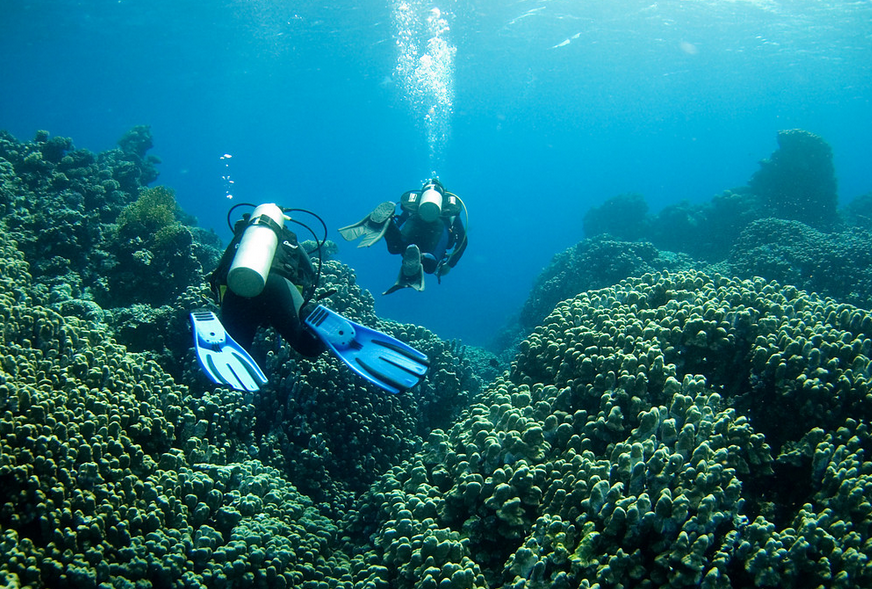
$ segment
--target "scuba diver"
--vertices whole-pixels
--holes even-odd
[[[438,179],[433,178],[424,183],[420,190],[408,191],[402,195],[399,204],[402,214],[396,215],[396,204],[390,201],[383,202],[359,222],[339,229],[340,235],[349,242],[363,236],[358,247],[369,247],[384,237],[389,253],[403,255],[402,265],[396,283],[382,294],[386,295],[407,287],[420,291],[425,290],[424,273],[435,274],[438,282],[458,263],[467,246],[468,212],[463,202],[456,194],[446,191]],[[466,216],[465,225],[460,218],[461,211]]]
[[[396,339],[353,322],[313,301],[321,273],[321,248],[326,240],[326,227],[318,216],[306,210],[282,208],[272,203],[262,204],[231,226],[230,215],[238,206],[254,206],[242,203],[231,208],[227,219],[235,234],[208,281],[220,305],[220,319],[211,311],[200,309],[191,313],[196,353],[202,369],[213,382],[230,386],[238,390],[256,391],[269,381],[249,353],[258,327],[273,327],[301,356],[314,357],[329,349],[358,374],[383,389],[395,393],[412,387],[423,379],[430,367],[426,355]],[[285,221],[296,222],[312,232],[317,244],[319,263],[316,271],[308,254],[292,231],[285,226]],[[324,228],[324,238],[320,240],[307,226],[285,214],[293,211],[303,212],[316,217]]]

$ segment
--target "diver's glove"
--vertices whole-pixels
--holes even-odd
[[[437,283],[441,284],[441,278],[446,275],[450,272],[451,268],[448,264],[443,261],[437,266],[435,274],[437,278]]]

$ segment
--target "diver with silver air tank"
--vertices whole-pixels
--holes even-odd
[[[425,182],[420,190],[406,191],[399,200],[400,213],[396,214],[397,203],[389,201],[383,202],[359,222],[339,229],[340,235],[349,242],[362,237],[358,247],[369,247],[384,238],[389,252],[403,255],[402,265],[395,284],[385,291],[385,295],[407,287],[421,292],[425,288],[424,274],[435,274],[438,282],[457,264],[467,247],[468,211],[459,196],[446,190],[436,177]]]
[[[229,217],[238,206],[255,206],[242,202],[228,211],[228,223],[235,234],[208,281],[220,305],[220,319],[210,310],[196,310],[191,315],[197,357],[204,372],[213,382],[230,386],[238,390],[255,391],[267,383],[267,378],[249,353],[258,327],[272,327],[301,355],[314,358],[328,348],[356,373],[385,390],[396,393],[415,386],[426,376],[429,366],[427,356],[395,338],[350,321],[313,300],[321,273],[321,249],[326,239],[326,227],[320,217],[306,210],[282,208],[273,203],[262,204],[231,226]],[[286,221],[295,222],[312,232],[319,256],[317,270],[295,234],[284,225]],[[319,240],[308,226],[288,216],[293,211],[306,213],[318,219],[324,229],[324,237]]]

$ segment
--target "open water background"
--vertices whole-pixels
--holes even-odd
[[[340,258],[356,270],[360,284],[374,292],[379,315],[426,326],[442,336],[485,346],[523,303],[535,278],[554,254],[583,239],[582,220],[586,210],[619,193],[641,192],[654,211],[681,200],[704,201],[726,189],[743,185],[776,147],[776,131],[798,127],[820,135],[833,146],[841,203],[872,190],[872,2],[811,0],[782,1],[488,0],[289,2],[258,0],[0,0],[0,126],[25,141],[41,128],[73,139],[76,146],[94,151],[108,150],[133,125],[150,124],[161,163],[159,183],[173,188],[182,207],[229,241],[225,215],[232,203],[269,201],[313,210],[323,217],[336,240],[335,228],[356,221],[383,200],[396,200],[434,172],[470,209],[470,246],[460,265],[439,286],[429,275],[426,292],[401,291],[385,298],[378,294],[394,282],[400,262],[379,244],[365,251],[340,241]]]

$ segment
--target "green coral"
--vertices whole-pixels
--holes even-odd
[[[335,291],[324,300],[324,304],[355,321],[368,325],[411,344],[429,356],[431,368],[427,380],[406,394],[391,396],[356,376],[333,355],[325,354],[311,360],[302,360],[271,330],[265,330],[255,340],[255,356],[265,358],[264,366],[272,381],[274,392],[256,399],[257,418],[262,434],[257,443],[257,456],[296,482],[300,490],[339,513],[346,511],[357,496],[394,465],[413,455],[420,442],[432,429],[449,426],[469,403],[471,396],[482,384],[472,375],[470,364],[451,342],[444,342],[428,330],[418,326],[379,319],[373,309],[374,301],[370,292],[360,289],[352,270],[346,265],[334,260],[326,260],[323,266],[319,294]]]
[[[145,240],[154,239],[158,234],[169,231],[178,224],[177,220],[178,208],[173,190],[162,186],[143,189],[136,200],[122,210],[117,219],[117,230],[120,236],[127,238],[138,236]]]
[[[123,209],[117,219],[115,236],[106,247],[113,256],[113,263],[106,275],[107,290],[98,294],[97,298],[101,305],[108,307],[125,306],[138,303],[157,305],[166,304],[183,293],[187,287],[202,284],[205,274],[195,250],[194,233],[179,221],[181,214],[173,191],[163,186],[142,189],[137,200]]]
[[[658,248],[690,255],[697,259],[713,263],[723,260],[729,255],[740,233],[753,222],[767,218],[797,221],[821,231],[831,231],[839,228],[842,222],[837,210],[838,197],[832,150],[824,139],[801,129],[781,130],[777,133],[778,149],[760,163],[760,167],[743,187],[726,191],[707,202],[694,203],[686,200],[666,206],[655,214],[647,214],[648,207],[641,195],[627,194],[610,197],[603,204],[591,208],[584,216],[584,232],[587,237],[609,233],[613,238],[631,241],[648,241]],[[858,204],[843,211],[843,216],[850,222],[868,227],[868,219],[861,200]]]
[[[125,133],[117,142],[119,147],[124,153],[136,155],[140,158],[146,157],[146,153],[153,147],[153,141],[149,125],[137,125]]]
[[[872,192],[868,192],[856,197],[846,204],[839,212],[848,226],[860,228],[868,231],[872,231],[872,216],[869,215],[872,210]]]
[[[526,329],[525,335],[542,321],[560,301],[585,291],[610,286],[625,278],[659,270],[679,270],[693,267],[694,262],[685,255],[672,255],[667,252],[660,252],[651,244],[646,242],[636,243],[617,241],[605,234],[582,241],[555,256],[538,278],[520,313],[519,324]]]
[[[782,130],[777,134],[778,148],[770,157],[760,163],[760,168],[751,178],[749,185],[752,192],[765,200],[766,204],[772,208],[776,217],[784,219],[797,220],[817,229],[826,230],[834,228],[838,224],[837,210],[837,184],[833,162],[832,149],[823,138],[801,129]]]
[[[0,314],[4,327],[0,336],[0,536],[0,575],[37,587],[106,586],[277,587],[290,586],[351,588],[352,559],[336,547],[340,535],[339,519],[325,516],[351,507],[356,491],[414,450],[415,430],[430,427],[414,418],[423,397],[450,396],[456,404],[468,402],[458,394],[460,362],[451,354],[454,347],[420,328],[375,320],[370,298],[360,292],[346,266],[331,261],[324,274],[344,283],[333,304],[428,350],[434,359],[435,380],[414,395],[386,395],[352,376],[344,366],[326,355],[315,362],[275,355],[275,386],[254,400],[236,391],[178,384],[143,354],[131,354],[115,342],[107,325],[60,314],[39,305],[26,261],[5,232],[0,234]],[[287,473],[333,502],[316,504],[287,480]],[[459,535],[436,533],[437,548],[448,541],[451,555],[459,552]],[[263,464],[277,459],[283,448],[293,466],[280,471]],[[445,570],[457,583],[468,582],[468,571]],[[291,439],[286,448],[273,443],[285,431]],[[127,310],[146,318],[150,308],[130,306]],[[197,370],[190,350],[186,350],[189,376]],[[408,574],[424,574],[430,565],[418,564]],[[271,334],[265,333],[258,345],[269,345]],[[292,434],[297,425],[310,431]],[[264,462],[250,457],[263,453]]]
[[[824,233],[799,222],[776,219],[763,219],[749,224],[737,239],[735,246],[727,261],[727,266],[734,275],[745,278],[761,275],[784,284],[789,284],[865,308],[872,306],[872,231],[855,227],[843,231]]]
[[[614,239],[624,241],[632,241],[642,238],[648,231],[648,205],[643,196],[637,193],[627,193],[608,198],[602,205],[590,209],[585,213],[583,221],[584,235],[589,238],[602,234],[607,234]]]
[[[91,156],[43,133],[34,144],[20,144],[0,133],[0,206],[17,211],[0,222],[0,579],[36,587],[103,586],[395,588],[746,587],[866,586],[872,583],[872,462],[872,315],[860,308],[759,278],[740,280],[696,272],[652,272],[597,291],[584,278],[547,308],[503,375],[487,384],[473,368],[492,360],[416,326],[380,319],[347,265],[327,260],[319,292],[335,310],[413,344],[431,357],[431,373],[421,386],[403,395],[384,395],[327,354],[311,361],[297,356],[270,330],[261,330],[254,347],[272,382],[255,396],[212,386],[201,374],[189,345],[188,310],[203,304],[197,285],[172,281],[188,260],[209,260],[206,244],[217,242],[185,225],[167,188],[126,192],[121,180],[135,161]],[[170,305],[135,303],[105,310],[84,296],[89,268],[113,266],[134,282],[177,286]],[[601,240],[593,242],[615,281],[656,250]],[[161,346],[176,353],[175,380],[151,359]],[[146,135],[140,133],[111,157],[140,157]],[[553,277],[572,278],[572,264],[553,268]],[[121,338],[147,353],[132,353],[117,343]],[[38,204],[57,205],[50,215],[41,215]]]
[[[19,142],[7,133],[0,131],[0,208],[16,213],[4,216],[7,230],[11,232],[31,265],[31,272],[38,287],[53,291],[64,288],[66,297],[54,297],[57,309],[83,309],[83,316],[95,315],[87,308],[96,301],[106,307],[117,307],[136,302],[169,303],[187,286],[201,279],[196,263],[213,259],[209,252],[211,240],[170,218],[178,211],[170,190],[162,187],[142,190],[141,154],[117,149],[94,155],[86,150],[74,149],[70,139],[50,136],[41,131],[33,142]],[[128,287],[126,277],[137,283],[138,271],[143,271],[138,284]],[[139,151],[150,145],[149,141],[137,141]],[[152,280],[147,289],[139,288],[144,280]],[[140,140],[147,138],[141,130],[136,133]],[[159,283],[166,288],[153,288]]]
[[[118,142],[119,147],[117,155],[122,164],[116,168],[114,177],[124,188],[129,190],[139,186],[145,186],[157,179],[158,175],[156,164],[160,164],[160,159],[156,156],[146,153],[154,146],[150,127],[146,125],[139,125],[132,128],[121,137]]]
[[[868,378],[872,316],[860,310],[762,280],[738,281],[691,272],[651,274],[564,301],[522,345],[509,376],[497,380],[448,432],[433,431],[420,456],[393,470],[371,489],[369,506],[348,523],[357,538],[374,537],[364,560],[379,561],[408,542],[410,563],[424,559],[415,534],[461,532],[460,554],[431,555],[433,570],[470,570],[475,587],[480,573],[489,587],[768,586],[794,587],[872,582],[866,472],[872,472],[862,450],[872,444],[867,424],[872,416],[872,381]],[[410,579],[382,570],[377,579],[399,587],[413,586]],[[360,582],[372,577],[373,569],[360,568]],[[408,530],[406,542],[391,531]]]
[[[245,459],[254,421],[251,406],[234,390],[193,396],[187,387],[175,383],[153,362],[114,343],[105,325],[62,316],[33,302],[31,280],[25,261],[5,235],[0,233],[0,315],[4,325],[0,340],[0,507],[0,574],[35,587],[129,586],[293,586],[342,572],[345,558],[330,552],[337,528],[275,471]]]

